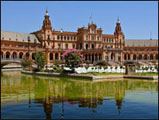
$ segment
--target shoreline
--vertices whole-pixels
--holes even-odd
[[[56,73],[42,72],[37,72],[27,71],[21,70],[21,73],[25,74],[34,75],[50,76],[59,77],[69,77],[78,78],[82,78],[94,81],[102,81],[102,80],[104,81],[108,79],[110,80],[111,79],[115,79],[126,78],[135,79],[139,79],[144,80],[142,79],[147,80],[158,80],[158,76],[146,76],[130,75],[116,75],[100,76],[89,75],[85,74],[87,75],[73,73],[73,74]]]

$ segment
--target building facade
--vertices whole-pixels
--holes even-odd
[[[45,53],[47,57],[47,64],[51,63],[56,60],[62,60],[62,55],[66,50],[71,49],[79,49],[83,55],[85,62],[87,61],[93,63],[100,61],[106,61],[111,64],[121,64],[125,61],[130,60],[138,60],[143,61],[158,60],[158,40],[126,40],[121,27],[119,19],[117,21],[115,29],[114,34],[110,35],[111,34],[103,34],[102,28],[98,28],[93,22],[88,24],[88,28],[84,26],[80,28],[78,28],[77,32],[71,32],[60,30],[62,31],[57,31],[52,28],[51,21],[48,14],[47,10],[44,17],[43,24],[41,30],[33,32],[29,34],[19,33],[13,32],[1,31],[1,59],[22,59],[23,56],[28,56],[34,60],[34,56],[35,52],[40,51]]]

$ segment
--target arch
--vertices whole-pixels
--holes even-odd
[[[6,52],[6,59],[10,59],[10,52]]]
[[[137,56],[136,58],[136,55],[133,55],[133,60],[136,60]]]
[[[81,42],[79,47],[80,47],[81,50],[82,48],[82,44]]]
[[[130,54],[128,54],[128,60],[130,60]]]
[[[87,61],[87,53],[85,56],[85,60]]]
[[[91,45],[92,49],[94,49],[94,44]]]
[[[55,60],[58,60],[58,53],[55,53]]]
[[[99,60],[101,60],[101,54],[99,54]]]
[[[1,50],[1,59],[3,59],[3,52]]]
[[[96,53],[95,55],[95,61],[97,61],[98,60],[97,55]]]
[[[35,60],[35,53],[32,53],[32,59]]]
[[[124,60],[128,59],[127,58],[127,54],[124,54]]]
[[[31,56],[30,55],[28,52],[24,55],[27,57]]]
[[[12,55],[14,60],[15,59],[17,58],[17,53],[15,52],[14,51]]]
[[[89,62],[91,59],[91,55],[89,53]]]
[[[115,60],[115,54],[113,53],[111,53],[111,60]]]
[[[21,51],[19,54],[19,58],[22,59],[23,55],[23,53]]]
[[[156,60],[158,60],[158,54],[154,55],[156,56]]]
[[[88,44],[86,44],[86,50],[88,50]]]
[[[53,60],[53,53],[50,53],[49,57],[50,55],[50,60]]]
[[[142,55],[140,53],[139,58],[139,60],[142,60]]]
[[[94,54],[92,54],[92,62],[94,62]]]
[[[60,58],[62,61],[62,57],[63,53],[60,54]]]
[[[151,53],[150,58],[150,60],[153,60],[153,55]]]
[[[145,53],[144,58],[144,60],[147,60],[147,55]]]

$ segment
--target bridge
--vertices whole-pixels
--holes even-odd
[[[6,65],[12,63],[22,64],[21,63],[21,59],[1,59],[1,68]]]

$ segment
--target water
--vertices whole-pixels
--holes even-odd
[[[69,78],[59,78],[45,77],[26,75],[22,74],[17,71],[13,72],[3,72],[1,76],[1,118],[4,119],[14,118],[15,119],[28,119],[32,118],[52,119],[71,119],[75,118],[84,119],[95,119],[99,118],[114,119],[125,119],[129,118],[134,119],[134,118],[143,119],[158,119],[158,82],[137,80],[126,80],[98,82],[94,82],[83,80],[77,80]]]

